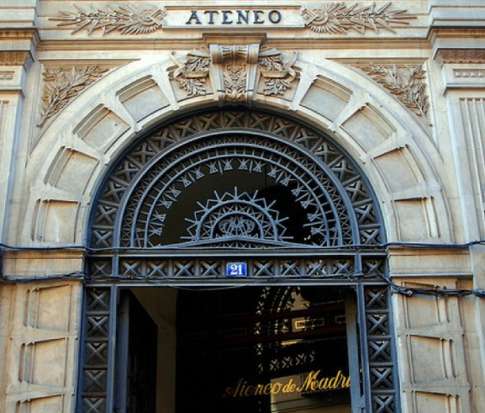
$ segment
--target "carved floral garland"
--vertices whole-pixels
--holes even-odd
[[[380,29],[394,32],[393,27],[401,27],[409,24],[408,20],[416,18],[408,14],[406,10],[399,10],[393,9],[390,1],[378,8],[375,2],[367,6],[360,6],[357,2],[352,5],[342,2],[336,2],[334,3],[327,3],[317,8],[302,8],[301,13],[307,27],[316,33],[345,34],[352,30],[362,34],[368,31],[378,32]]]
[[[44,91],[42,99],[43,104],[41,116],[38,126],[43,126],[45,122],[61,110],[76,97],[87,87],[93,83],[110,69],[93,65],[87,66],[75,66],[71,68],[63,68],[47,69],[43,74],[43,78],[45,82]]]
[[[102,35],[112,32],[118,31],[122,34],[146,34],[154,32],[163,27],[163,19],[167,14],[164,8],[158,8],[154,7],[148,8],[140,8],[132,6],[124,6],[108,7],[104,9],[93,9],[86,11],[74,5],[76,12],[60,12],[60,16],[49,20],[59,21],[58,27],[69,26],[74,28],[72,34],[86,29],[90,35],[97,30],[102,30]]]

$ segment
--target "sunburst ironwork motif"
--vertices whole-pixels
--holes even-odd
[[[232,192],[227,192],[221,195],[215,191],[214,198],[210,199],[204,204],[199,203],[201,208],[195,212],[193,218],[185,218],[190,225],[187,229],[189,235],[182,238],[193,241],[208,240],[231,240],[232,238],[254,240],[282,241],[286,239],[284,235],[286,229],[283,223],[288,218],[280,218],[277,210],[272,208],[275,201],[269,202],[264,198],[259,196],[257,190],[253,193],[240,192],[236,186]]]

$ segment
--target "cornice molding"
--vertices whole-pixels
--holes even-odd
[[[476,64],[485,63],[485,49],[439,49],[435,55],[435,59],[443,64]]]
[[[32,57],[30,51],[0,51],[0,66],[24,66],[30,61]]]
[[[35,28],[17,28],[13,29],[0,29],[0,40],[30,40],[35,46],[40,40],[38,30]]]

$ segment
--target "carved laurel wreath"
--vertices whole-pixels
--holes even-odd
[[[380,29],[394,32],[393,27],[400,27],[408,25],[410,19],[414,19],[414,16],[407,14],[407,10],[399,10],[393,9],[390,2],[386,3],[378,8],[375,2],[367,6],[361,6],[357,3],[350,5],[343,2],[338,2],[334,3],[327,3],[318,8],[302,8],[301,13],[307,27],[316,33],[345,34],[352,30],[362,34],[368,31],[378,32]]]
[[[398,65],[373,64],[369,65],[355,65],[395,96],[407,107],[413,111],[419,117],[426,119],[429,108],[429,101],[426,89],[426,75],[423,66],[419,64],[415,65]]]
[[[164,8],[158,8],[154,7],[142,9],[131,6],[124,6],[108,7],[104,9],[93,9],[86,11],[75,5],[76,12],[60,12],[59,17],[51,18],[52,21],[59,21],[58,27],[68,26],[73,28],[72,34],[85,30],[90,34],[97,30],[102,30],[102,35],[112,32],[117,31],[123,34],[146,34],[154,32],[163,27],[163,20],[167,13]]]
[[[75,67],[70,68],[63,68],[47,69],[43,74],[43,78],[45,82],[44,91],[42,99],[43,104],[41,116],[38,126],[43,126],[45,122],[61,110],[76,97],[87,87],[100,78],[103,74],[109,70],[108,68],[92,65]]]

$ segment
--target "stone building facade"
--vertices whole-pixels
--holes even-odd
[[[112,1],[0,0],[0,231],[1,253],[0,313],[0,411],[6,413],[109,412],[116,411],[116,313],[120,287],[232,285],[240,281],[224,278],[221,251],[249,263],[249,282],[271,284],[261,273],[280,280],[298,267],[285,281],[345,286],[357,290],[358,353],[354,375],[361,385],[352,395],[352,412],[478,413],[485,410],[485,154],[485,2],[481,0],[403,0],[366,2],[246,1]],[[224,187],[224,197],[200,200],[204,212],[217,200],[249,205],[269,218],[273,232],[262,229],[254,246],[246,236],[261,222],[231,221],[217,227],[233,241],[213,249],[214,235],[203,225],[200,210],[181,217],[192,222],[184,239],[166,241],[178,248],[160,248],[170,206],[183,198],[182,188],[193,188],[210,167],[224,181],[226,167],[257,173],[258,159],[268,164],[267,177],[297,193],[305,185],[324,188],[308,190],[308,197],[329,197],[338,224],[313,225],[317,212],[308,219],[313,244],[289,245],[278,233],[281,222],[264,200]],[[251,156],[231,153],[232,147],[254,148]],[[174,162],[164,176],[155,162]],[[172,174],[180,179],[179,187],[161,181]],[[162,175],[155,194],[150,192],[157,172]],[[254,260],[265,241],[264,260]],[[202,159],[209,143],[217,149]],[[174,412],[168,403],[155,411]],[[332,177],[325,188],[321,176]]]

